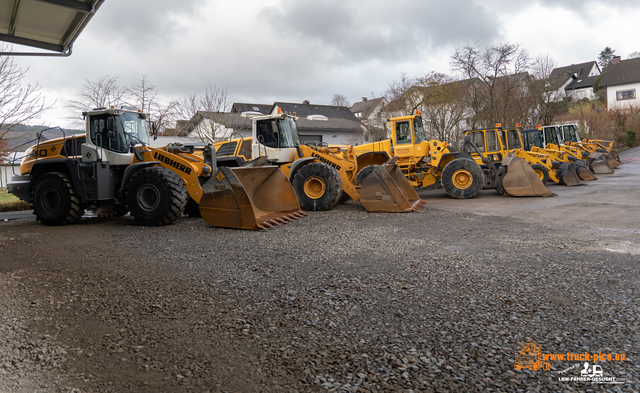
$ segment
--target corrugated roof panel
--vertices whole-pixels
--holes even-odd
[[[59,45],[63,37],[79,11],[50,4],[33,1],[24,1],[20,11],[15,34],[17,36]]]

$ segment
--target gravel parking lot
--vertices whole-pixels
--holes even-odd
[[[637,189],[640,161],[630,161],[611,175],[579,189],[553,189],[559,196],[549,199],[517,199],[486,192],[468,202],[444,198],[439,190],[419,192],[428,203],[416,214],[368,214],[354,201],[271,230],[254,232],[212,228],[199,219],[185,217],[169,227],[152,228],[136,226],[128,217],[103,220],[85,218],[75,225],[53,228],[28,220],[0,223],[0,391],[5,392],[323,392],[439,392],[502,391],[506,392],[607,391],[636,392],[640,390],[640,288],[640,231],[633,225],[640,217]],[[597,362],[616,384],[558,380],[562,377],[580,376],[583,361],[550,361],[550,370],[516,370],[513,366],[523,344],[534,339],[544,354],[625,354],[625,361]],[[622,157],[635,158],[635,150]]]

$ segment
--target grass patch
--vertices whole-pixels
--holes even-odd
[[[14,211],[23,210],[31,210],[31,205],[21,200],[12,194],[8,193],[6,189],[0,189],[0,212]]]

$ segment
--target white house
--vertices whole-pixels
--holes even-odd
[[[576,100],[586,98],[590,100],[595,99],[593,88],[595,82],[602,73],[596,61],[584,62],[586,63],[574,64],[568,66],[556,68],[550,74],[550,80],[558,86],[557,92],[553,96],[556,101],[560,101],[566,97],[570,97]]]
[[[640,108],[640,100],[638,96],[640,92],[640,58],[615,61],[606,68],[599,85],[607,88],[607,101],[608,109],[623,109],[631,107]]]

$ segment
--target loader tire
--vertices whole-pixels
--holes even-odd
[[[184,214],[190,217],[202,217],[200,212],[199,205],[193,198],[189,197],[184,210]]]
[[[316,211],[328,210],[337,204],[343,192],[342,186],[342,182],[338,173],[333,167],[321,162],[312,162],[302,167],[296,174],[293,180],[292,184],[298,198],[300,205],[303,210]]]
[[[77,193],[75,191],[69,176],[61,172],[51,172],[41,176],[36,183],[32,197],[34,212],[38,221],[45,225],[56,226],[75,223],[81,218],[84,213],[84,208]]]
[[[363,182],[374,170],[375,168],[375,165],[370,165],[365,167],[357,173],[356,178],[356,179],[361,186]]]
[[[474,197],[482,189],[484,182],[484,174],[481,168],[474,160],[467,158],[457,158],[447,164],[442,171],[441,180],[442,186],[449,196],[458,199],[466,199]]]
[[[544,166],[540,164],[532,164],[531,167],[540,179],[545,186],[549,180],[549,174],[548,169]]]
[[[182,179],[174,172],[168,169],[154,166],[142,169],[133,175],[127,187],[127,206],[133,219],[144,226],[159,226],[169,224],[181,216],[186,206],[188,195]]]

